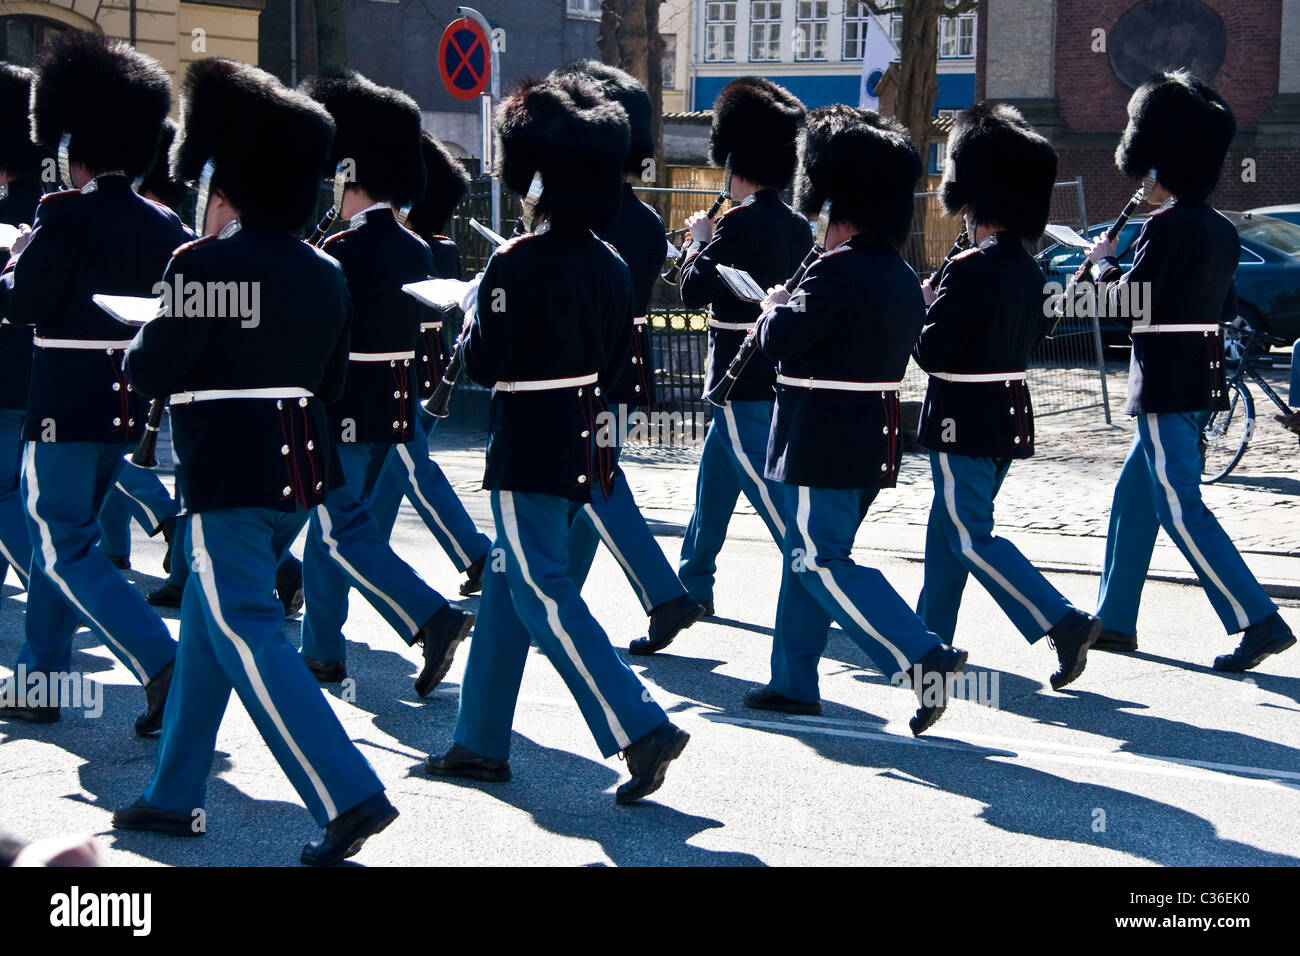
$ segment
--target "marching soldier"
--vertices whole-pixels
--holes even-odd
[[[304,848],[301,862],[315,866],[340,862],[398,816],[375,773],[351,741],[284,632],[282,610],[268,585],[281,558],[308,518],[342,479],[325,402],[339,397],[347,370],[349,293],[338,263],[296,238],[313,207],[335,128],[325,109],[256,68],[225,59],[204,59],[190,66],[183,90],[182,129],[172,157],[179,178],[199,181],[202,238],[178,250],[163,277],[225,288],[236,282],[258,289],[260,307],[252,322],[206,313],[195,317],[177,304],[140,331],[128,354],[128,372],[143,393],[170,397],[180,493],[189,515],[185,553],[193,569],[182,606],[180,651],[153,781],[138,801],[114,812],[114,827],[184,836],[201,836],[205,788],[221,718],[233,689],[325,835]]]
[[[739,203],[713,222],[700,212],[686,220],[692,236],[681,269],[680,287],[683,303],[689,307],[709,306],[706,393],[722,378],[744,339],[753,328],[760,310],[756,304],[737,299],[717,274],[718,264],[746,270],[765,289],[790,278],[813,244],[809,224],[781,201],[778,193],[791,181],[796,165],[796,142],[805,114],[803,105],[786,90],[760,77],[742,77],[725,86],[715,101],[709,148],[712,163],[731,166],[731,198]],[[695,507],[684,536],[678,573],[689,594],[704,605],[706,617],[714,614],[713,587],[716,564],[739,494],[743,491],[780,546],[787,532],[779,483],[763,478],[772,411],[775,366],[757,355],[734,386],[728,406],[717,410],[706,434],[697,481]]]
[[[898,251],[908,234],[921,162],[901,126],[870,111],[839,105],[812,110],[802,136],[795,205],[807,216],[831,202],[826,248],[793,291],[777,286],[763,303],[756,334],[762,351],[776,362],[776,396],[765,474],[783,488],[788,528],[772,658],[772,682],[745,695],[747,707],[801,714],[820,714],[817,667],[833,619],[893,683],[908,674],[921,704],[909,725],[918,736],[936,721],[946,706],[950,680],[966,663],[967,653],[949,646],[923,624],[877,569],[855,564],[851,553],[855,534],[880,489],[894,486],[901,459],[899,391],[911,350],[924,320],[924,305],[916,278]]]
[[[494,392],[485,479],[498,532],[481,596],[480,617],[465,671],[453,746],[441,757],[430,755],[425,768],[432,775],[495,781],[508,780],[511,724],[531,638],[559,671],[577,701],[604,757],[623,752],[632,778],[617,789],[617,803],[630,803],[655,791],[688,740],[616,653],[568,574],[568,531],[599,482],[609,491],[610,461],[594,439],[595,419],[605,408],[602,393],[625,368],[633,312],[628,266],[590,231],[615,216],[630,135],[625,111],[584,80],[570,80],[563,88],[550,81],[524,83],[502,103],[497,119],[503,182],[522,195],[539,179],[543,189],[526,225],[535,230],[496,249],[483,275],[465,349],[465,371]],[[567,91],[585,85],[576,99]]]
[[[666,647],[680,632],[702,618],[705,608],[688,594],[649,529],[617,464],[631,414],[644,414],[653,400],[653,374],[647,316],[650,298],[665,257],[664,225],[656,212],[636,197],[629,178],[639,177],[654,154],[649,97],[643,86],[625,71],[594,61],[583,61],[561,71],[557,81],[563,83],[566,75],[588,76],[608,99],[622,106],[630,119],[631,146],[624,162],[624,177],[618,212],[614,222],[596,233],[611,245],[629,267],[633,292],[632,347],[626,366],[606,394],[615,425],[597,434],[601,441],[612,443],[611,490],[607,496],[601,483],[592,486],[592,499],[570,530],[569,573],[581,590],[589,571],[599,542],[603,540],[622,568],[649,617],[648,636],[631,641],[630,653],[646,655]]]
[[[20,488],[22,436],[31,366],[32,328],[0,323],[0,584],[4,581],[8,567],[12,567],[20,585],[26,589],[31,561],[31,546]],[[0,62],[0,223],[16,226],[33,223],[42,191],[40,176],[43,153],[31,139],[29,109],[33,71]],[[7,248],[0,251],[7,258]]]
[[[1200,496],[1199,433],[1209,411],[1228,407],[1219,324],[1235,314],[1235,272],[1240,253],[1236,229],[1208,203],[1236,127],[1232,113],[1218,92],[1185,72],[1161,73],[1135,91],[1128,105],[1129,122],[1116,153],[1116,166],[1130,178],[1153,174],[1157,182],[1146,201],[1159,207],[1146,221],[1135,243],[1132,269],[1123,274],[1115,257],[1116,242],[1099,239],[1089,252],[1094,279],[1112,284],[1107,289],[1112,316],[1128,284],[1149,283],[1150,315],[1134,325],[1127,412],[1137,418],[1137,434],[1115,489],[1097,612],[1106,625],[1095,646],[1110,651],[1135,651],[1138,608],[1157,532],[1162,526],[1190,563],[1227,633],[1245,632],[1236,651],[1215,658],[1214,669],[1238,673],[1295,644],[1295,637]]]
[[[134,725],[138,735],[159,730],[176,647],[165,625],[96,546],[98,511],[144,425],[145,409],[122,370],[123,353],[135,330],[113,318],[92,302],[93,293],[151,295],[172,251],[187,238],[176,215],[136,195],[130,181],[149,166],[170,101],[170,80],[156,61],[120,41],[71,30],[52,41],[37,58],[32,100],[33,135],[48,149],[60,148],[74,188],[42,199],[32,231],[15,242],[15,256],[0,277],[0,309],[11,322],[35,325],[33,367],[23,439],[26,443],[22,483],[34,553],[25,622],[27,639],[17,661],[29,671],[70,671],[72,637],[83,620],[146,688],[147,710]],[[59,718],[57,705],[2,708],[0,717],[49,722]]]
[[[919,425],[918,442],[929,451],[935,491],[926,538],[925,579],[917,614],[929,629],[951,645],[967,574],[974,574],[1030,644],[1047,634],[1061,665],[1050,681],[1057,690],[1077,678],[1084,669],[1087,651],[1102,628],[1101,620],[1073,607],[1009,541],[994,534],[994,500],[1013,460],[1033,455],[1033,414],[1026,379],[1027,360],[1043,334],[1045,277],[1024,245],[1039,238],[1046,224],[1057,165],[1056,151],[1011,106],[980,103],[959,113],[950,136],[941,197],[946,212],[963,216],[974,246],[943,264],[934,289],[928,279],[922,289],[930,308],[913,355],[930,377]]]
[[[420,147],[420,115],[416,103],[400,91],[377,86],[355,72],[345,70],[316,76],[303,84],[302,90],[325,107],[338,125],[332,155],[334,164],[351,163],[354,175],[345,188],[340,213],[350,221],[350,228],[329,238],[323,249],[340,262],[352,299],[351,344],[343,393],[329,405],[344,481],[312,515],[304,552],[305,613],[301,655],[322,682],[340,681],[346,676],[344,627],[349,583],[356,587],[409,645],[423,644],[424,665],[414,685],[421,698],[431,692],[445,675],[455,651],[471,630],[474,616],[450,605],[389,548],[370,514],[367,499],[392,450],[412,440],[417,400],[414,360],[423,306],[400,287],[428,277],[434,265],[427,244],[398,224],[393,208],[415,201],[425,187],[425,173]]]

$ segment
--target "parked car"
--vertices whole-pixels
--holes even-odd
[[[1272,335],[1290,341],[1300,338],[1300,225],[1278,218],[1258,214],[1223,211],[1239,232],[1241,253],[1236,274],[1238,303],[1237,316],[1225,337],[1225,356],[1231,362],[1239,359],[1250,328],[1259,328]],[[1048,279],[1064,285],[1078,268],[1084,257],[1084,252],[1054,242],[1036,256]],[[1145,216],[1131,219],[1120,232],[1117,253],[1122,266],[1127,270],[1133,262],[1133,245],[1145,220]],[[1114,318],[1103,317],[1101,321],[1102,341],[1107,346],[1129,345],[1128,329]],[[1113,221],[1088,227],[1087,237],[1095,238],[1111,227]]]
[[[1251,216],[1269,216],[1282,219],[1300,226],[1300,204],[1290,204],[1288,205],[1277,205],[1257,208],[1247,211]]]

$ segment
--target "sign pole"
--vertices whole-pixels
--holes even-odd
[[[484,152],[483,159],[491,177],[491,219],[494,231],[501,234],[501,198],[500,183],[495,173],[495,165],[491,149],[494,139],[491,134],[491,118],[496,106],[500,101],[501,86],[499,56],[489,23],[481,13],[471,7],[457,6],[457,16],[476,22],[487,36],[490,55],[490,78],[491,92],[487,110],[481,110],[482,121],[484,126],[483,133]]]

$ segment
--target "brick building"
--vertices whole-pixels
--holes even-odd
[[[1220,91],[1234,112],[1239,127],[1213,201],[1220,208],[1241,210],[1270,204],[1300,202],[1300,0],[984,0],[978,18],[976,97],[1012,102],[1055,144],[1061,157],[1059,178],[1083,176],[1089,221],[1098,222],[1117,215],[1135,186],[1114,168],[1113,154],[1126,120],[1125,107],[1134,87],[1158,67],[1187,66]]]

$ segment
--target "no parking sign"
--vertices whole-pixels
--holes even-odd
[[[439,44],[438,55],[439,73],[446,89],[455,97],[461,100],[471,100],[479,96],[486,88],[490,80],[491,67],[490,40],[480,25],[471,19],[462,18],[452,22],[444,31]]]

